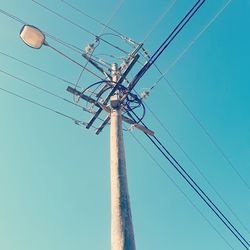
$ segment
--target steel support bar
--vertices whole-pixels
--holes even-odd
[[[138,53],[131,61],[129,65],[125,71],[117,82],[116,84],[104,101],[103,104],[106,105],[110,99],[111,96],[115,93],[119,86],[123,81],[127,75],[139,58],[139,57]],[[101,112],[102,110],[102,108],[100,108],[96,113],[92,119],[91,119],[86,127],[86,128],[90,128]]]
[[[92,98],[83,94],[79,91],[69,86],[68,85],[67,91],[73,94],[78,96],[86,101],[95,105],[96,107],[101,108],[106,112],[109,114],[103,122],[101,126],[97,129],[96,134],[99,134],[104,127],[106,125],[107,125],[110,120],[110,115],[111,111],[110,107],[104,105],[98,102],[97,102]],[[154,134],[155,133],[151,130],[141,125],[136,123],[132,120],[129,118],[125,116],[122,116],[122,120],[127,123],[144,132],[149,135],[153,136]]]
[[[82,54],[83,57],[91,64],[95,67],[103,74],[104,74],[104,76],[109,78],[110,80],[112,79],[111,75],[108,74],[110,73],[108,73],[101,67],[95,62],[91,59],[91,57],[86,54]]]

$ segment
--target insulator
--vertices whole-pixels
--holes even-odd
[[[150,95],[150,91],[149,90],[145,90],[141,93],[140,97],[141,95],[141,99],[145,99]]]
[[[93,44],[88,44],[85,48],[85,52],[88,54],[92,54],[92,53],[94,49],[94,44],[92,43]]]

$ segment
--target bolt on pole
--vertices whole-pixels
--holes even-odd
[[[111,115],[110,136],[110,162],[111,196],[111,250],[136,250],[135,244],[134,235],[129,197],[126,169],[125,154],[123,138],[122,119],[119,90],[110,98],[111,108]],[[117,82],[117,64],[112,64],[112,78],[113,82]]]

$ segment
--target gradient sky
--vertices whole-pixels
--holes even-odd
[[[110,250],[110,200],[109,177],[109,126],[97,137],[93,130],[77,127],[72,121],[12,96],[0,89],[0,113],[1,117],[0,144],[0,250],[78,250],[82,249],[97,250]],[[166,81],[162,80],[152,91],[146,103],[163,124],[165,130],[149,111],[144,120],[172,153],[246,238],[250,241],[250,207],[249,190],[232,168],[232,165],[250,186],[250,118],[249,114],[250,100],[249,76],[250,38],[248,30],[250,23],[250,0],[233,0],[226,9],[172,68],[166,76],[176,92],[221,149],[225,156],[216,147],[178,98]],[[137,250],[211,250],[244,249],[241,245],[145,137],[139,130],[133,133],[155,158],[182,191],[178,189],[127,131],[124,135],[125,139],[128,177]],[[75,83],[82,69],[45,47],[35,51],[28,47],[18,38],[22,24],[1,13],[0,66],[0,87],[18,94],[86,122],[90,116],[78,108],[44,93],[2,73],[7,72],[36,84],[70,100],[72,96],[65,91],[67,84],[8,57],[3,52]],[[110,26],[136,41],[141,42],[162,13],[174,3],[172,8],[145,42],[145,47],[151,54],[156,50],[178,22],[196,1],[192,0],[181,1],[161,0],[154,1],[130,0],[119,1],[71,0],[72,4],[105,24],[111,17]],[[84,49],[87,44],[93,42],[93,37],[42,8],[30,0],[1,0],[1,9],[23,20],[64,41]],[[158,60],[157,65],[164,72],[192,40],[228,1],[207,1],[202,8]],[[58,0],[50,1],[40,1],[48,7],[97,34],[101,33],[103,26],[76,12]],[[161,77],[155,69],[151,68],[137,85],[138,93],[150,87]],[[84,65],[84,58],[47,36],[47,42]],[[125,57],[119,51],[101,43],[95,54],[109,54]],[[224,201],[215,192],[178,147],[172,138],[178,142]],[[98,80],[85,72],[78,84],[84,88]],[[104,38],[128,50],[132,49],[116,36],[105,34]],[[141,65],[136,65],[129,79],[140,69]],[[109,61],[113,58],[103,55],[104,59]],[[111,32],[106,28],[105,33]]]

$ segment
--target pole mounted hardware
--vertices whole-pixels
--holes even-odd
[[[70,86],[68,86],[66,90],[70,93],[79,98],[94,106],[97,110],[93,114],[92,118],[87,123],[86,128],[88,129],[92,127],[103,111],[108,114],[103,120],[103,122],[97,126],[96,133],[97,135],[103,130],[106,125],[110,123],[111,112],[112,108],[117,107],[121,108],[122,120],[128,124],[133,128],[136,128],[150,135],[154,135],[153,131],[135,122],[125,115],[131,110],[142,108],[142,114],[141,121],[145,114],[145,108],[140,97],[136,94],[132,93],[133,88],[136,86],[137,82],[132,83],[134,84],[129,83],[125,87],[124,82],[128,80],[126,78],[135,64],[136,64],[140,56],[139,52],[143,44],[139,44],[128,56],[124,63],[118,67],[116,64],[116,71],[111,68],[107,71],[92,59],[91,54],[92,52],[83,53],[82,56],[93,66],[100,72],[105,76],[105,80],[92,84],[82,91],[82,92]]]

